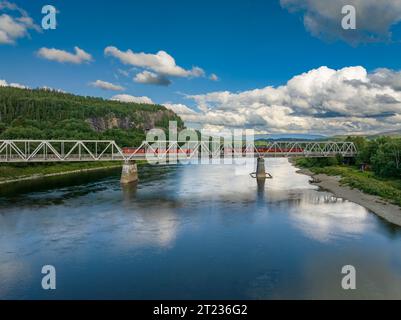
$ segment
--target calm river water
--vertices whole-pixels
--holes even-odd
[[[267,159],[267,167],[274,177],[262,186],[250,177],[246,168],[223,165],[181,165],[165,167],[144,166],[140,168],[140,181],[137,186],[121,187],[119,182],[120,170],[115,170],[35,181],[0,187],[0,299],[70,299],[114,298],[131,299],[203,299],[356,298],[401,298],[401,229],[384,221],[357,204],[342,200],[309,184],[309,177],[295,173],[296,169],[285,159]],[[41,288],[42,265],[54,265],[57,272],[57,290],[47,292]],[[352,264],[357,270],[357,289],[353,291],[341,289],[341,267]]]

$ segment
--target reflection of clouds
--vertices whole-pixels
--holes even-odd
[[[121,226],[122,228],[119,232],[122,236],[124,246],[136,246],[154,245],[162,247],[167,247],[171,245],[175,239],[178,231],[179,221],[178,217],[171,203],[162,201],[159,200],[157,203],[147,203],[146,207],[142,205],[136,210],[136,214],[130,220],[130,215],[126,221],[126,224]],[[131,214],[128,211],[127,214]]]
[[[323,242],[328,242],[336,238],[341,237],[353,236],[361,234],[366,231],[370,224],[368,220],[368,210],[354,203],[348,201],[344,201],[324,192],[311,192],[305,194],[297,206],[291,207],[289,212],[292,219],[291,223],[298,229],[302,231],[305,235],[315,240]]]
[[[319,188],[308,183],[310,179],[307,175],[296,174],[297,168],[296,168],[288,162],[288,159],[282,158],[267,158],[266,161],[266,171],[270,172],[273,176],[273,179],[268,181],[269,189],[275,191],[280,190],[284,191],[295,190],[318,189]]]
[[[377,225],[375,219],[370,219],[366,210],[358,205],[337,198],[326,192],[318,192],[316,187],[309,184],[309,176],[295,174],[296,169],[285,159],[266,159],[266,169],[275,178],[266,180],[263,186],[249,176],[249,172],[245,166],[236,172],[231,165],[211,165],[164,167],[146,167],[142,169],[140,182],[121,189],[117,177],[82,186],[74,192],[75,187],[44,192],[21,202],[14,201],[0,207],[0,298],[18,293],[31,294],[29,287],[36,279],[36,264],[51,264],[54,258],[61,266],[75,264],[84,275],[93,275],[99,270],[91,267],[105,260],[119,268],[120,264],[139,277],[146,273],[139,267],[141,260],[151,261],[154,257],[172,259],[188,253],[183,247],[186,241],[192,247],[205,248],[208,244],[204,237],[190,237],[193,230],[206,237],[216,235],[218,241],[213,242],[214,249],[224,253],[227,258],[224,263],[238,263],[235,257],[242,254],[242,249],[249,245],[252,262],[270,265],[269,259],[274,260],[274,269],[263,270],[254,277],[249,286],[253,298],[275,295],[283,286],[282,272],[288,264],[288,259],[295,257],[293,261],[315,253],[312,258],[319,259],[321,250],[340,248],[342,255],[344,246],[338,239],[372,235],[371,228]],[[293,239],[306,242],[310,239],[326,243],[307,253],[296,244],[291,252],[281,252],[286,246],[290,251]],[[173,287],[178,285],[162,265],[159,273]],[[398,249],[383,234],[384,244],[377,244],[377,237],[372,238],[379,249],[390,244],[394,251]],[[43,203],[56,196],[64,201],[55,204],[35,205],[37,201]],[[201,251],[198,256],[206,263],[211,258]],[[288,283],[288,292],[293,292],[292,283]],[[285,258],[285,265],[280,261],[281,255]],[[383,229],[376,232],[382,236]],[[277,253],[277,260],[271,257]],[[216,265],[217,272],[222,265]],[[238,277],[244,276],[238,271]],[[88,288],[95,291],[99,288]]]
[[[180,200],[192,202],[196,199],[205,203],[217,201],[235,203],[246,201],[252,202],[259,198],[259,205],[261,201],[281,206],[289,213],[289,223],[293,225],[307,236],[318,241],[326,242],[340,236],[344,237],[357,235],[363,233],[369,226],[367,210],[359,205],[334,197],[331,193],[317,191],[319,187],[309,184],[309,176],[295,173],[298,169],[293,166],[284,158],[266,158],[266,170],[272,174],[273,178],[265,181],[264,187],[258,186],[255,179],[250,178],[246,165],[238,166],[236,171],[234,165],[222,165],[218,166],[204,165],[191,166],[188,170],[182,170],[179,182],[179,190]],[[251,160],[256,166],[256,160]]]
[[[151,194],[154,192],[153,188],[147,189],[147,195],[142,197],[137,198],[138,188],[137,182],[128,185],[122,186],[123,196],[123,205],[125,209],[126,224],[122,225],[121,233],[124,245],[135,246],[155,245],[163,247],[167,247],[173,242],[176,237],[179,221],[176,210],[180,205],[178,201],[163,199],[159,196],[155,197]]]
[[[212,200],[228,201],[232,200],[245,201],[254,201],[261,190],[258,186],[256,180],[250,177],[250,173],[256,169],[256,159],[249,159],[245,158],[239,160],[247,162],[242,164],[208,165],[193,165],[187,170],[182,170],[179,181],[179,190],[180,198],[201,199],[205,201]],[[273,200],[270,195],[276,197],[278,201],[281,199],[286,199],[293,190],[297,190],[316,189],[317,187],[310,185],[308,176],[295,174],[297,169],[290,164],[286,158],[266,158],[266,171],[273,175],[273,179],[266,179],[265,186],[266,191],[269,195],[269,201]]]
[[[186,170],[181,170],[178,185],[180,199],[194,199],[204,201],[246,200],[251,201],[256,198],[256,181],[249,176],[250,171],[245,171],[240,174],[235,174],[236,165],[208,165],[193,165]]]
[[[137,250],[152,247],[169,248],[174,242],[178,231],[179,223],[175,209],[177,204],[160,200],[156,201],[146,201],[138,205],[134,203],[129,209],[120,207],[84,206],[78,208],[62,207],[43,208],[39,214],[35,209],[25,209],[20,213],[16,208],[5,214],[0,216],[0,299],[7,297],[19,297],[20,286],[25,286],[33,281],[31,272],[37,262],[41,265],[55,262],[63,266],[63,261],[74,260],[79,265],[87,266],[94,254],[99,256],[130,255]],[[35,276],[40,277],[40,269]]]

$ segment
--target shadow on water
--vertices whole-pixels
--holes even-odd
[[[36,192],[44,192],[58,189],[65,188],[97,182],[110,177],[118,177],[121,172],[121,168],[112,168],[110,169],[104,169],[96,171],[92,171],[55,176],[35,179],[6,184],[0,186],[0,197],[8,197]]]
[[[382,231],[386,233],[390,239],[394,239],[393,240],[401,238],[401,227],[392,223],[389,222],[383,218],[376,215],[375,214],[375,218],[379,221],[378,226],[381,230]]]
[[[261,201],[264,198],[265,190],[266,179],[256,179],[257,183],[257,191],[258,197]]]
[[[101,192],[108,189],[117,190],[121,188],[123,196],[126,202],[135,199],[138,183],[128,185],[123,187],[120,184],[121,167],[105,169],[48,177],[22,181],[8,184],[0,185],[0,206],[6,208],[11,203],[18,203],[20,207],[58,205],[65,203],[67,200],[85,196],[92,193]],[[159,181],[169,175],[174,173],[174,166],[156,166],[142,165],[139,169],[139,180],[143,183],[151,183],[155,181]]]
[[[137,195],[138,186],[138,182],[133,182],[125,185],[121,185],[123,195],[123,199],[125,204],[128,204],[135,200]]]

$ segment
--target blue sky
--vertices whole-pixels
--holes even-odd
[[[57,7],[57,30],[39,31],[28,29],[29,34],[17,38],[13,44],[0,44],[0,80],[32,87],[41,87],[45,86],[78,94],[100,96],[108,99],[118,94],[146,97],[157,103],[181,104],[194,110],[198,114],[187,120],[218,128],[227,124],[219,120],[227,109],[236,104],[235,95],[270,86],[276,88],[287,83],[293,77],[326,66],[331,70],[340,70],[347,67],[360,66],[372,76],[377,68],[384,68],[396,72],[401,69],[401,31],[397,15],[384,22],[385,31],[382,24],[372,29],[360,23],[366,30],[361,31],[380,35],[378,41],[365,40],[366,33],[355,41],[350,41],[331,30],[325,30],[326,34],[317,36],[304,22],[308,12],[320,24],[319,8],[306,6],[307,1],[298,0],[206,1],[100,1],[54,0],[49,2],[33,0],[14,0],[13,4],[26,11],[39,27],[42,19],[41,9],[46,3]],[[138,83],[132,79],[144,70],[156,74],[155,69],[124,64],[122,60],[110,55],[105,56],[105,48],[114,46],[121,52],[131,50],[135,53],[155,54],[162,50],[175,59],[176,65],[188,72],[195,66],[205,71],[203,76],[179,76],[163,75],[171,81],[170,86]],[[339,130],[348,129],[358,131],[390,129],[397,129],[393,122],[360,124],[348,110],[336,110],[340,107],[310,105],[312,113],[302,103],[296,107],[292,104],[284,108],[292,108],[290,115],[317,119],[326,118],[331,114],[340,115],[330,120],[351,121],[351,125],[341,126]],[[60,62],[39,56],[38,51],[42,48],[55,49],[72,53],[77,46],[92,56],[91,61],[79,63]],[[255,127],[264,132],[279,132],[286,128],[275,128],[268,123],[280,121],[271,117],[262,122],[246,118],[245,120],[229,114],[238,126]],[[98,80],[124,87],[122,91],[105,90],[90,84]],[[230,106],[226,106],[221,98],[207,98],[207,94],[229,92],[233,100]],[[383,111],[376,105],[377,110],[371,110],[360,118],[387,112],[397,113],[398,106],[385,106]],[[278,109],[255,111],[263,117],[270,112],[289,114],[285,109]],[[309,128],[297,127],[298,118],[294,118],[295,125],[289,129],[293,131],[314,131]],[[277,103],[265,102],[263,96],[250,104],[265,103],[269,109]],[[20,13],[3,9],[4,14],[16,17]],[[234,111],[240,116],[245,113],[242,106]],[[392,95],[385,87],[379,95]],[[217,82],[208,78],[213,74],[218,76]],[[121,71],[129,71],[129,76],[122,75]],[[208,109],[216,113],[208,117]],[[398,101],[396,89],[393,98]],[[368,14],[360,20],[371,18]],[[290,10],[290,5],[295,6],[295,10]]]

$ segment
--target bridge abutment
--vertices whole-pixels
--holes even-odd
[[[120,180],[121,184],[127,184],[132,183],[138,181],[138,174],[137,165],[135,161],[128,161],[123,164],[121,178]]]

